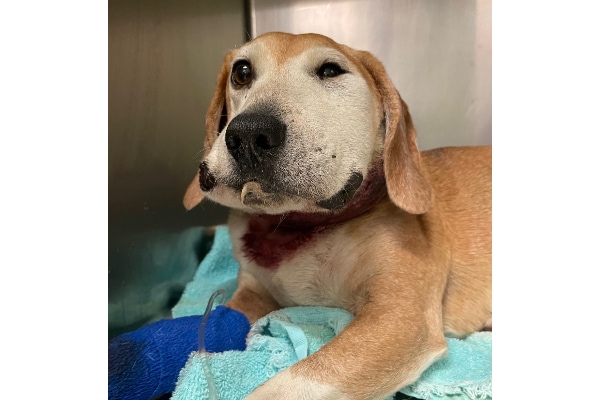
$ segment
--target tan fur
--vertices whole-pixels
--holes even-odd
[[[463,336],[481,330],[491,330],[492,312],[491,251],[491,147],[463,147],[443,148],[422,152],[417,149],[416,134],[408,108],[394,87],[380,62],[368,53],[351,49],[319,35],[293,35],[270,33],[255,39],[256,54],[273,58],[280,66],[314,46],[330,47],[341,53],[360,72],[378,103],[380,114],[374,117],[385,121],[385,139],[381,152],[373,151],[374,162],[382,152],[387,195],[369,211],[320,233],[318,242],[307,244],[275,272],[262,269],[243,255],[241,241],[251,216],[239,211],[231,214],[230,227],[235,254],[241,265],[238,290],[228,305],[245,313],[252,322],[285,304],[339,306],[353,312],[356,318],[341,334],[317,352],[267,382],[250,395],[250,399],[342,398],[353,399],[376,399],[383,398],[414,382],[427,367],[447,353],[444,335]],[[227,87],[234,52],[227,55],[207,117],[206,155],[215,142],[221,115],[228,102]],[[189,210],[203,198],[196,178],[189,186],[184,203]],[[301,280],[306,276],[307,293],[280,280],[286,277]]]
[[[227,306],[238,310],[243,310],[244,313],[252,323],[272,311],[279,309],[280,307],[270,294],[250,275],[240,271],[238,278],[238,289],[227,304]]]

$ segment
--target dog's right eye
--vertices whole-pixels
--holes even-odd
[[[247,61],[243,60],[235,63],[232,70],[231,79],[232,82],[235,86],[239,87],[247,85],[251,82],[253,78],[253,74],[251,66]]]

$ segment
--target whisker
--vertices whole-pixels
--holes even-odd
[[[278,224],[275,228],[273,232],[275,232],[279,227],[285,218],[287,217],[288,213],[284,213],[284,215],[283,213]]]

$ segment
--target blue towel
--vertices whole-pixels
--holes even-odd
[[[208,354],[192,353],[180,374],[172,399],[176,400],[209,399],[209,391],[203,364],[209,365],[219,400],[243,399],[256,387],[277,373],[313,353],[337,335],[352,320],[353,315],[341,309],[320,307],[290,307],[271,313],[255,323],[250,332],[247,350]],[[454,399],[458,400],[491,399],[492,385],[492,332],[474,333],[465,339],[447,338],[449,356],[435,363],[413,384],[400,391],[405,394],[422,399]],[[212,249],[202,262],[192,282],[188,284],[180,301],[173,310],[173,317],[202,314],[212,293],[221,287],[227,291],[226,300],[231,297],[236,287],[236,277],[239,266],[232,256],[232,248],[227,227],[219,227],[216,232],[215,239]]]

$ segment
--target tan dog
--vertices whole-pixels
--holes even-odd
[[[197,176],[190,185],[183,201],[189,210],[205,197],[232,208],[229,224],[235,257],[240,263],[239,288],[228,305],[245,313],[252,322],[277,308],[300,305],[341,307],[355,314],[355,319],[342,333],[316,353],[270,379],[251,394],[249,399],[380,399],[415,381],[430,364],[446,355],[445,334],[460,336],[491,327],[492,316],[491,255],[491,147],[442,148],[419,153],[410,114],[380,62],[367,52],[354,50],[323,36],[268,33],[227,54],[208,113],[205,154]]]

